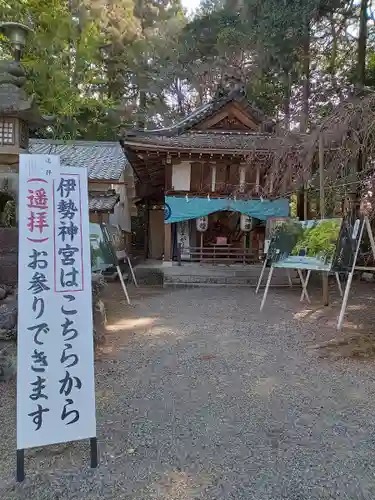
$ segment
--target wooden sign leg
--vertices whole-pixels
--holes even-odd
[[[16,451],[16,478],[17,482],[23,482],[25,478],[24,463],[24,451],[25,450],[21,449]]]
[[[354,273],[354,269],[349,273],[344,295],[340,312],[337,327],[338,330],[341,330],[347,305],[348,300],[352,281]]]
[[[130,299],[128,293],[127,288],[124,281],[121,270],[119,266],[116,266],[117,271],[122,287],[128,304],[130,305]]]
[[[127,260],[128,264],[132,277],[134,285],[138,288],[138,284],[136,278],[133,266],[132,265],[129,257],[127,255]]]
[[[265,289],[260,309],[261,312],[265,304],[269,288],[273,273],[274,269],[274,267],[272,266],[269,271],[268,279],[267,280]]]
[[[263,278],[267,263],[267,258],[266,258],[263,265],[259,279],[257,285],[255,293],[258,294],[261,284]]]
[[[339,316],[337,327],[338,330],[341,330],[346,310],[348,300],[352,282],[355,270],[359,252],[363,236],[365,224],[371,241],[370,233],[372,235],[371,227],[367,218],[365,220],[361,227],[360,233],[354,258],[352,268],[348,276],[343,299]]]
[[[95,437],[91,438],[90,439],[90,467],[93,468],[97,468],[98,466],[98,453],[97,438]]]
[[[323,272],[322,277],[322,289],[323,293],[322,294],[323,298],[323,302],[324,306],[328,306],[329,304],[329,273],[327,272]]]
[[[336,279],[336,280],[339,292],[341,297],[343,297],[343,291],[341,282],[339,273],[337,272],[335,273]]]
[[[375,263],[375,243],[373,234],[370,222],[367,216],[365,219],[365,223],[371,246],[372,251],[374,260]]]
[[[301,268],[297,270],[301,281],[302,287],[302,291],[300,299],[300,302],[302,302],[305,297],[309,304],[310,302],[311,304],[310,298],[307,291],[307,288],[311,273],[311,270],[308,270],[306,277],[306,279],[304,279]]]
[[[293,286],[293,284],[291,274],[289,269],[287,269],[287,275],[290,288],[294,287]]]

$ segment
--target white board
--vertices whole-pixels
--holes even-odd
[[[190,255],[190,234],[189,221],[182,221],[177,223],[177,243],[181,244],[181,258],[186,260],[190,260],[191,256]]]
[[[18,289],[18,344],[17,377],[17,449],[21,449],[88,438],[96,435],[91,275],[87,172],[84,168],[60,168],[59,157],[51,155],[20,155],[19,182],[19,266]]]
[[[173,190],[178,191],[190,191],[191,187],[191,166],[190,162],[182,162],[179,164],[172,166],[172,182]]]

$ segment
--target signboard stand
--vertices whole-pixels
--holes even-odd
[[[79,440],[90,440],[91,467],[98,467],[96,427],[93,328],[87,173],[86,168],[61,167],[58,155],[35,155],[21,154],[19,173],[19,230],[18,309],[23,313],[18,315],[17,364],[17,429],[16,480],[21,483],[25,477],[24,455],[26,449]]]
[[[297,269],[298,274],[301,281],[302,287],[302,291],[300,299],[302,303],[305,297],[307,301],[310,304],[311,302],[309,295],[307,291],[308,284],[310,279],[312,270],[307,270],[307,274],[305,279],[301,269]],[[263,309],[266,299],[268,292],[269,287],[273,272],[273,267],[272,265],[269,275],[263,299],[261,304],[260,311]],[[338,271],[335,275],[338,288],[341,298],[343,295],[343,291]],[[260,277],[256,293],[258,293],[259,288],[261,279]],[[368,269],[370,268],[365,268]],[[272,269],[272,274],[271,272]]]
[[[125,282],[119,265],[116,266],[117,273],[119,278],[125,295],[128,305],[130,305],[131,304],[129,296]]]
[[[261,273],[259,277],[255,293],[258,294],[263,278],[267,265],[268,260],[267,257],[264,261],[262,268]],[[286,269],[287,276],[288,278],[289,285],[292,289],[293,285],[292,278],[289,269]]]
[[[355,270],[364,271],[375,271],[375,267],[370,267],[356,266],[365,227],[369,237],[372,253],[375,262],[375,243],[373,234],[371,226],[368,217],[365,217],[361,225],[360,232],[359,236],[352,266],[348,276],[343,299],[339,316],[338,320],[337,329],[341,331],[343,323],[350,291]]]
[[[337,272],[335,273],[336,279],[336,280],[339,292],[341,297],[343,297],[343,291],[341,282],[339,273]]]
[[[98,452],[97,437],[92,437],[94,438],[90,438],[90,467],[93,468],[97,468],[98,466]]]
[[[263,278],[267,265],[269,261],[268,251],[271,241],[272,230],[279,225],[290,219],[289,217],[271,217],[267,219],[266,230],[266,236],[264,246],[264,250],[265,258],[259,279],[257,285],[255,293],[258,294]],[[290,287],[293,287],[293,284],[289,268],[286,270],[289,284]]]
[[[17,482],[23,482],[25,478],[24,463],[24,451],[25,450],[21,449],[16,451],[16,457],[17,461],[16,470],[16,478]]]
[[[131,261],[128,255],[126,253],[126,257],[127,261],[132,277],[133,282],[136,288],[140,287],[139,286],[137,281],[136,278],[133,266],[132,267]]]
[[[24,457],[24,449],[18,449],[16,452],[16,478],[17,482],[23,482],[25,478]],[[94,438],[90,438],[90,468],[98,468],[98,452],[97,437],[92,437]]]
[[[328,286],[328,273],[334,270],[337,284],[341,297],[342,289],[337,267],[333,267],[333,260],[337,254],[337,242],[340,236],[345,233],[346,227],[341,218],[299,221],[295,220],[282,221],[275,227],[269,242],[266,261],[263,266],[256,290],[258,294],[267,263],[271,262],[271,268],[261,305],[262,310],[266,300],[274,268],[286,269],[289,278],[291,269],[297,270],[302,287],[300,301],[306,300],[311,303],[309,295],[307,290],[312,271],[323,272],[327,279],[322,281]]]
[[[256,290],[256,292],[254,293],[258,294],[261,284],[266,268],[267,264],[267,256],[264,261],[257,285]]]
[[[298,269],[297,271],[300,278],[302,287],[302,291],[300,299],[300,302],[302,302],[305,296],[308,303],[311,303],[310,298],[308,294],[307,289],[308,284],[311,274],[311,270],[308,270],[306,277],[306,280],[304,277],[301,269]]]
[[[274,266],[271,266],[266,284],[266,285],[263,297],[260,308],[260,310],[261,312],[265,304],[269,288],[274,270]]]
[[[105,240],[111,252],[112,256],[121,285],[128,304],[129,305],[131,304],[130,299],[124,279],[122,273],[121,269],[118,262],[120,257],[125,259],[125,253],[124,251],[119,255],[120,252],[116,251],[115,243],[114,240],[113,235],[109,232],[108,228],[105,224],[101,224],[101,229]],[[131,271],[133,277],[133,272],[130,264]],[[119,230],[118,226],[116,230]],[[128,261],[129,264],[129,258]]]

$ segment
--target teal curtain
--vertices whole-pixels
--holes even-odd
[[[165,196],[165,213],[164,218],[166,224],[192,219],[196,219],[201,216],[205,216],[220,211],[233,211],[249,215],[251,217],[261,220],[266,220],[270,217],[285,217],[289,216],[289,199],[265,200],[252,200],[214,199],[191,197],[181,197]]]

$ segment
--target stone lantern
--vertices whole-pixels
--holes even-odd
[[[33,128],[39,128],[47,124],[49,120],[42,117],[32,97],[27,96],[23,88],[26,81],[25,71],[20,62],[22,51],[26,43],[27,37],[32,30],[24,25],[12,22],[0,23],[0,31],[8,38],[14,54],[14,59],[0,61],[0,190],[5,187],[17,197],[18,183],[19,154],[28,152],[29,130]]]
[[[33,128],[39,128],[49,122],[42,117],[33,99],[27,95],[23,88],[26,81],[25,71],[20,62],[22,50],[26,43],[27,36],[31,30],[27,26],[17,23],[8,22],[0,24],[0,32],[7,37],[13,52],[13,60],[6,60],[0,61],[0,284],[15,284],[17,280],[18,233],[15,227],[17,220],[18,183],[19,155],[28,152],[29,136],[29,130]]]

